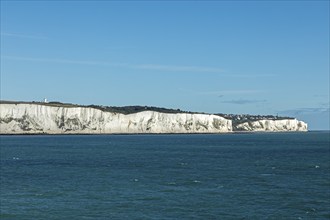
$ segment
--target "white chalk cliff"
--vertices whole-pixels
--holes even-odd
[[[282,120],[261,120],[246,122],[236,125],[233,129],[237,131],[288,131],[307,131],[307,125],[306,123],[302,121],[298,121],[297,119],[284,119]]]
[[[87,107],[71,107],[51,106],[39,104],[30,104],[19,103],[15,104],[0,104],[0,134],[34,134],[38,133],[59,134],[84,134],[100,134],[123,133],[218,133],[231,132],[236,130],[243,131],[307,131],[307,124],[301,121],[295,119],[279,120],[261,120],[252,122],[248,122],[232,126],[232,121],[216,115],[208,114],[172,113],[163,113],[152,111],[146,111],[130,114],[123,114],[103,111],[95,108]]]
[[[4,134],[27,133],[209,133],[230,132],[232,129],[231,121],[219,116],[202,114],[188,114],[184,113],[172,114],[162,113],[151,111],[146,111],[127,115],[123,114],[102,111],[98,109],[85,107],[58,107],[34,104],[0,104],[0,133]]]

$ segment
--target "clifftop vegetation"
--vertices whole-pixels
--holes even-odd
[[[33,102],[13,101],[6,101],[0,100],[0,104],[35,104],[56,107],[68,107],[66,108],[77,107],[93,108],[108,112],[118,113],[125,114],[129,114],[136,113],[144,111],[154,111],[164,113],[169,113],[176,114],[174,113],[205,114],[209,114],[211,113],[198,112],[184,111],[180,109],[171,109],[158,107],[148,106],[126,106],[120,107],[114,106],[92,105],[80,105],[68,103],[54,102],[39,102],[31,101]],[[261,115],[239,114],[229,114],[217,113],[214,114],[225,118],[233,120],[233,123],[241,123],[249,121],[264,120],[273,120],[294,119],[291,117],[283,116],[265,115]]]

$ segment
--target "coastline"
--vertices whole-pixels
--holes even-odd
[[[90,107],[68,107],[57,104],[57,106],[48,106],[41,104],[28,104],[22,103],[14,104],[2,103],[0,110],[0,134],[22,134],[24,135],[37,134],[59,135],[64,134],[160,134],[212,134],[226,133],[273,132],[304,132],[308,130],[306,123],[295,119],[275,119],[270,116],[267,119],[262,116],[249,116],[249,118],[241,118],[241,115],[232,116],[229,118],[214,114],[161,112],[150,110],[126,114]]]
[[[213,133],[206,133],[208,132],[202,133],[198,132],[192,133],[44,133],[46,132],[40,133],[0,133],[0,137],[3,136],[121,136],[119,135],[128,136],[132,136],[139,135],[143,136],[172,135],[220,135],[241,134],[272,134],[281,133],[279,134],[293,133],[297,134],[298,133],[316,133],[320,132],[325,133],[330,132],[330,130],[311,130],[313,131],[307,130],[309,131],[233,131],[229,132]]]

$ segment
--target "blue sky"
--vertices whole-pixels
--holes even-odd
[[[308,122],[311,129],[329,129],[329,1],[323,1],[184,1],[156,1],[125,2],[89,1],[1,1],[1,100],[39,101],[46,97],[51,101],[118,106],[135,105],[145,105],[213,113],[222,113],[275,114],[292,116]]]

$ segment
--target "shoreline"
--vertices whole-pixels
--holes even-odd
[[[236,131],[217,133],[10,133],[6,134],[4,133],[0,133],[0,137],[3,136],[71,136],[88,136],[86,135],[93,136],[99,136],[103,135],[108,136],[118,136],[122,135],[124,136],[133,135],[131,136],[138,135],[151,135],[149,136],[156,135],[218,135],[239,134],[267,134],[282,133],[280,134],[287,133],[301,133],[322,132],[330,132],[330,130],[315,130],[313,131]]]

